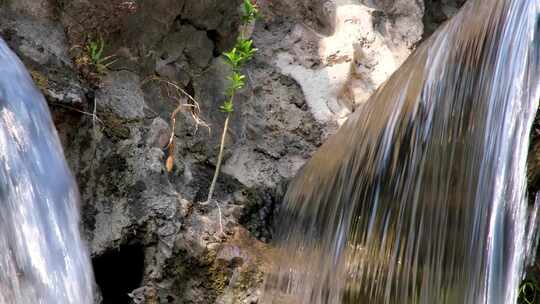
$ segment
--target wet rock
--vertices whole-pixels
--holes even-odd
[[[442,23],[446,21],[456,14],[461,6],[467,1],[465,0],[425,0],[425,13],[423,17],[424,27],[425,27],[424,34],[424,39],[430,36],[438,27]]]
[[[231,240],[223,244],[217,251],[216,260],[221,261],[229,266],[232,273],[228,282],[227,290],[217,299],[215,303],[224,304],[247,303],[258,303],[261,292],[257,288],[262,282],[264,276],[264,272],[268,269],[272,259],[271,251],[266,244],[261,243],[255,239],[244,229],[239,228],[235,230]]]
[[[85,91],[83,86],[79,81],[68,51],[68,45],[64,35],[64,29],[56,23],[48,19],[48,14],[42,15],[38,12],[46,2],[42,1],[33,2],[29,1],[13,1],[4,6],[0,6],[0,35],[22,59],[29,69],[30,73],[39,89],[43,92],[49,102],[66,106],[81,108],[85,100]]]

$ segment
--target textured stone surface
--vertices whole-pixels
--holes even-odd
[[[95,101],[100,107],[111,110],[117,116],[124,119],[140,119],[144,117],[145,102],[142,90],[140,86],[141,82],[139,76],[131,72],[122,70],[108,73],[102,80],[102,85],[96,93]]]
[[[427,36],[434,32],[438,27],[441,23],[445,22],[449,19],[456,14],[459,9],[467,0],[425,0],[425,6],[426,10],[423,18],[425,27],[424,35]]]
[[[3,5],[3,9],[7,9],[11,12],[16,14],[28,16],[36,19],[49,20],[54,17],[54,9],[55,11],[54,3],[50,0],[5,0],[5,3]]]
[[[331,34],[323,35],[329,26],[324,27],[319,31],[302,23],[297,23],[283,41],[284,49],[276,58],[276,64],[284,74],[292,76],[301,86],[310,110],[318,121],[322,123],[342,122],[350,112],[366,101],[373,91],[399,66],[412,50],[414,46],[421,38],[423,25],[421,19],[423,8],[420,3],[409,1],[400,1],[392,2],[376,1],[371,7],[358,1],[335,0],[322,2],[315,10],[329,12],[322,15],[331,20],[317,20],[323,24],[333,24]]]
[[[73,63],[68,51],[69,46],[64,35],[64,29],[58,24],[50,20],[44,19],[44,16],[35,17],[31,15],[45,2],[20,1],[7,3],[20,3],[15,6],[18,13],[14,13],[4,7],[0,7],[0,35],[16,52],[22,59],[28,68],[37,85],[51,102],[71,106],[80,107],[85,100],[84,91],[73,68]]]

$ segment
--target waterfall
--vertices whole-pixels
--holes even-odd
[[[276,238],[280,247],[277,265],[267,279],[263,303],[298,303],[443,304],[506,304],[515,303],[529,246],[527,226],[535,216],[526,200],[526,159],[529,142],[529,132],[539,101],[539,3],[535,0],[470,0],[458,14],[422,44],[374,95],[348,119],[341,129],[324,144],[291,182],[278,217]]]
[[[31,78],[21,62],[0,37],[0,304],[93,304],[93,278],[88,252],[81,239],[79,229],[79,194],[73,178],[67,166],[60,143],[44,98],[34,85]]]

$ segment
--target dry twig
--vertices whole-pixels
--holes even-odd
[[[176,122],[176,118],[178,114],[184,108],[190,109],[191,116],[195,123],[195,132],[197,132],[200,125],[207,128],[209,133],[211,132],[210,126],[200,117],[201,110],[198,102],[188,93],[177,84],[171,81],[163,79],[157,76],[153,76],[143,81],[143,85],[150,81],[155,81],[166,84],[167,96],[175,101],[179,105],[172,111],[170,116],[171,122],[171,132],[168,144],[166,147],[168,156],[166,162],[166,168],[168,172],[172,172],[174,161],[175,130]],[[184,103],[183,97],[188,99],[188,103]],[[175,93],[171,93],[170,88],[172,88]]]

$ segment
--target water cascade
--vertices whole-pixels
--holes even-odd
[[[77,187],[65,161],[61,146],[44,99],[21,62],[0,37],[0,304],[93,304],[93,279],[88,252],[81,239],[78,226],[79,222],[78,195]]]
[[[264,303],[299,303],[312,304],[333,303],[408,304],[412,303],[503,304],[515,303],[526,256],[530,250],[527,225],[534,216],[526,201],[526,161],[530,129],[539,101],[539,3],[535,0],[470,0],[454,18],[422,44],[365,105],[354,113],[336,134],[324,144],[290,184],[279,218],[276,235],[283,259],[267,279]]]

